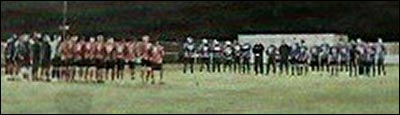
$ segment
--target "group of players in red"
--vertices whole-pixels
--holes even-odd
[[[139,67],[141,71],[142,82],[146,83],[151,80],[151,84],[155,83],[154,73],[159,70],[160,74],[160,83],[162,83],[162,66],[164,54],[164,47],[156,40],[152,40],[155,42],[150,42],[150,36],[146,35],[142,37],[142,41],[135,41],[131,39],[115,39],[111,37],[106,39],[102,35],[86,38],[73,35],[63,39],[59,36],[49,40],[49,36],[39,37],[30,37],[27,39],[33,39],[29,44],[33,46],[38,43],[40,44],[36,49],[40,48],[36,54],[35,51],[35,47],[29,47],[29,50],[34,53],[27,55],[30,60],[23,66],[27,66],[31,72],[27,77],[33,80],[44,80],[48,81],[55,80],[68,81],[103,82],[107,80],[122,80],[124,77],[125,70],[129,71],[131,79],[135,79],[135,70]],[[22,65],[17,62],[21,56],[18,51],[24,51],[22,50],[12,50],[7,59],[8,65]],[[7,48],[14,48],[19,49],[21,43],[25,41],[17,39],[13,42],[7,42]],[[43,54],[49,54],[49,56],[43,56]],[[13,66],[17,68],[22,66]],[[15,47],[8,47],[13,45]]]

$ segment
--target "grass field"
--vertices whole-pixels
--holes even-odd
[[[65,83],[61,82],[55,83],[33,82],[8,82],[1,78],[1,113],[111,113],[394,113],[399,114],[399,69],[398,65],[388,67],[388,76],[369,78],[365,77],[359,78],[350,78],[345,75],[337,77],[332,77],[316,74],[303,77],[271,76],[273,75],[263,77],[243,74],[219,73],[197,73],[193,75],[187,74],[183,74],[179,71],[177,66],[169,65],[165,69],[166,84],[162,85],[142,85],[139,80],[132,81],[126,80],[121,84],[115,82],[103,84]],[[196,87],[196,77],[200,85]]]

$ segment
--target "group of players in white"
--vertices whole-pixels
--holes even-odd
[[[100,34],[95,37],[89,37],[74,35],[68,35],[65,39],[59,35],[55,35],[51,36],[47,34],[43,34],[35,32],[32,34],[23,34],[19,35],[15,34],[4,43],[6,51],[6,76],[8,80],[15,80],[19,79],[33,81],[65,81],[69,82],[73,81],[94,82],[103,82],[107,80],[111,81],[124,79],[125,71],[129,71],[131,79],[135,79],[135,74],[137,70],[142,71],[140,75],[143,83],[155,83],[154,73],[159,70],[160,74],[160,83],[162,83],[162,66],[164,54],[164,48],[156,39],[151,39],[154,42],[150,42],[150,37],[149,35],[142,36],[142,40],[138,41],[131,39],[115,39],[111,37],[106,38]]]
[[[240,73],[250,73],[250,61],[253,57],[254,61],[253,66],[254,73],[257,75],[266,75],[277,72],[278,68],[281,74],[284,72],[288,75],[290,75],[289,70],[292,76],[306,75],[310,69],[314,72],[318,72],[322,74],[326,71],[332,76],[337,76],[339,72],[347,72],[349,76],[356,76],[360,75],[365,76],[386,75],[384,60],[386,54],[386,50],[380,37],[377,42],[367,42],[363,41],[359,38],[355,40],[347,41],[340,39],[338,43],[330,43],[314,44],[310,46],[305,45],[305,40],[296,40],[296,38],[289,42],[284,41],[279,45],[272,44],[264,48],[264,45],[260,43],[256,43],[252,45],[249,43],[240,43],[235,40],[232,44],[231,41],[220,42],[215,39],[211,41],[208,39],[202,39],[201,42],[194,42],[193,38],[188,37],[183,45],[182,55],[184,64],[183,72],[186,73],[188,68],[192,74],[194,71],[194,65],[198,62],[201,73],[205,67],[208,72],[227,72],[225,71]],[[265,73],[264,66],[266,66],[266,71]],[[263,62],[265,57],[266,62]]]

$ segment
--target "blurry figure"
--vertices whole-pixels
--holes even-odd
[[[263,65],[263,58],[264,48],[263,43],[262,45],[259,41],[258,43],[256,43],[253,47],[252,51],[254,56],[254,66],[255,74],[258,75],[262,75],[263,73],[264,68],[263,67],[264,63]]]
[[[276,72],[276,69],[277,57],[279,54],[278,49],[275,45],[271,44],[271,45],[267,47],[266,53],[268,57],[267,61],[266,74],[268,75],[272,67],[272,71],[275,75]]]
[[[209,71],[210,73],[211,68],[210,70],[210,53],[211,49],[210,44],[209,44],[207,39],[203,38],[205,39],[202,39],[202,41],[201,45],[200,45],[198,50],[200,58],[200,72],[202,72],[205,67],[208,73]]]
[[[338,69],[339,63],[339,56],[338,47],[336,46],[334,46],[330,48],[330,52],[328,60],[330,67],[331,76],[335,75],[336,77],[338,74],[339,67]]]
[[[249,74],[250,72],[250,67],[251,51],[251,44],[249,43],[244,43],[241,48],[241,61],[242,59],[241,67],[242,73],[246,73]]]
[[[221,67],[223,55],[223,50],[221,44],[216,40],[213,41],[212,54],[212,72],[217,72],[215,71],[221,72]]]
[[[289,61],[290,47],[286,42],[282,40],[282,42],[279,48],[279,52],[280,62],[279,67],[280,65],[280,74],[284,73],[282,72],[285,71],[287,76],[289,73]]]
[[[385,62],[384,58],[385,58],[387,51],[386,53],[386,49],[384,45],[383,44],[382,38],[378,38],[378,42],[375,45],[375,49],[376,53],[375,57],[376,63],[378,74],[379,75],[386,75],[385,66]]]
[[[183,61],[185,62],[183,62],[184,64],[183,73],[186,73],[186,71],[189,64],[189,69],[192,74],[194,71],[194,64],[196,52],[195,45],[193,41],[193,38],[189,37],[185,40],[187,41],[183,44],[184,51],[182,52],[184,52],[184,56]]]
[[[311,57],[310,62],[311,71],[317,71],[317,73],[320,69],[319,55],[320,51],[321,51],[317,45],[315,45],[310,48],[310,53]]]
[[[7,80],[13,80],[15,79],[18,72],[17,59],[18,58],[16,54],[17,54],[17,43],[21,42],[20,41],[17,34],[13,34],[10,38],[8,38],[5,44],[5,62],[6,66],[5,75]]]
[[[160,73],[160,82],[158,83],[162,84],[164,83],[163,80],[163,71],[162,66],[163,62],[163,58],[165,54],[164,47],[160,45],[159,41],[155,41],[154,45],[151,48],[150,59],[149,59],[151,63],[151,67],[150,74],[151,80],[152,78],[151,84],[154,84],[155,82],[154,73],[155,71],[159,71]]]
[[[232,71],[232,66],[234,59],[233,61],[234,55],[234,49],[230,41],[226,41],[225,44],[225,46],[223,48],[223,58],[224,62],[223,71],[225,72],[227,68],[228,68],[231,73]]]
[[[242,62],[241,57],[242,53],[241,48],[242,46],[236,39],[233,44],[234,54],[233,68],[234,72],[238,73],[241,71],[240,67],[241,69],[241,64]]]
[[[303,40],[301,40],[301,43],[299,47],[298,46],[299,51],[298,49],[299,52],[295,54],[297,55],[295,56],[297,67],[296,72],[297,70],[297,75],[306,75],[308,72],[308,67],[309,57],[310,57],[308,52],[308,48],[309,47],[305,46],[305,41]]]
[[[50,79],[51,75],[50,77],[50,73],[49,69],[50,71],[51,61],[51,48],[50,41],[51,43],[50,36],[46,34],[45,33],[43,40],[40,53],[41,55],[41,67],[42,69],[40,73],[41,76],[44,76],[44,80],[48,81],[52,80]]]

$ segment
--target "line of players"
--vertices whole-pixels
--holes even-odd
[[[188,68],[192,74],[194,70],[195,60],[200,63],[200,73],[205,69],[209,72],[221,72],[221,65],[224,72],[228,70],[232,72],[241,73],[250,73],[250,60],[253,55],[254,59],[253,69],[256,75],[260,75],[264,74],[264,63],[263,58],[266,58],[266,72],[267,76],[271,72],[276,73],[279,66],[280,75],[284,72],[288,75],[304,75],[308,73],[309,69],[319,72],[326,71],[332,75],[338,75],[338,72],[346,71],[351,76],[365,75],[366,76],[376,76],[376,69],[379,75],[386,74],[384,66],[384,58],[386,54],[385,48],[382,43],[382,39],[379,38],[378,42],[365,42],[359,39],[346,42],[340,39],[337,44],[329,45],[328,43],[316,44],[310,47],[306,47],[304,39],[298,42],[295,37],[290,45],[283,40],[280,46],[273,45],[273,44],[265,48],[260,42],[253,45],[249,43],[244,43],[242,44],[236,41],[232,44],[229,40],[223,44],[214,39],[210,44],[207,39],[203,39],[199,45],[195,44],[192,37],[188,37],[183,45],[183,73],[187,73]]]
[[[160,71],[160,83],[162,83],[162,65],[164,54],[164,47],[160,45],[157,40],[153,40],[154,43],[149,42],[150,36],[146,35],[142,37],[142,41],[137,41],[130,39],[115,39],[112,37],[106,38],[101,34],[94,37],[80,37],[76,35],[72,35],[63,40],[61,36],[56,35],[52,36],[35,32],[31,35],[27,34],[23,34],[19,36],[15,34],[6,42],[6,73],[7,79],[12,80],[19,78],[36,81],[40,80],[51,81],[57,80],[68,81],[104,82],[106,80],[123,80],[124,72],[128,67],[131,79],[135,78],[135,73],[137,66],[141,71],[142,82],[148,82],[151,77],[151,83],[155,83],[154,72],[156,71]]]

